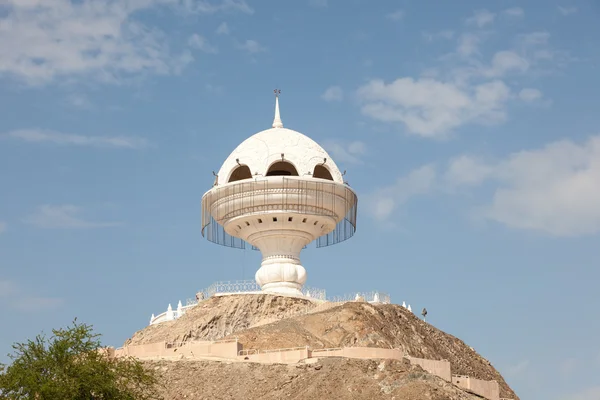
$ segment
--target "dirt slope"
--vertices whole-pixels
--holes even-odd
[[[225,363],[204,361],[146,362],[149,366],[157,369],[164,383],[162,394],[166,400],[201,399],[219,400],[223,399],[268,400],[290,399],[307,400],[348,400],[352,399],[387,400],[481,400],[480,397],[467,393],[435,376],[426,373],[416,366],[412,366],[406,361],[388,360],[384,361],[333,358],[321,360],[313,365],[298,364],[294,365],[243,363]]]
[[[501,397],[517,398],[499,373],[494,368],[489,361],[480,356],[462,341],[455,337],[445,333],[419,319],[411,312],[398,305],[372,305],[367,303],[349,302],[341,306],[317,313],[293,317],[266,325],[237,332],[229,336],[238,338],[245,348],[269,349],[309,345],[311,348],[357,346],[391,348],[401,348],[409,355],[415,357],[450,361],[453,374],[470,376],[478,379],[498,381],[501,389]]]
[[[200,303],[186,312],[182,317],[174,321],[165,322],[147,327],[135,333],[132,338],[126,341],[125,345],[134,345],[164,341],[179,342],[194,340],[216,340],[235,332],[245,329],[265,319],[279,319],[307,311],[315,306],[311,301],[295,298],[273,295],[262,294],[258,295],[237,295],[217,297],[212,297]]]

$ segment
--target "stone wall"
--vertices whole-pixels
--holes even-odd
[[[452,382],[451,366],[449,361],[441,360],[434,360],[417,358],[411,357],[406,357],[410,360],[411,364],[419,365],[422,369],[432,374],[440,377],[448,382]]]
[[[140,345],[127,346],[119,349],[106,348],[101,350],[112,356],[116,357],[131,356],[142,359],[161,358],[212,358],[265,363],[295,363],[309,358],[340,357],[363,359],[394,359],[401,360],[406,357],[413,365],[418,365],[424,370],[458,386],[468,390],[489,400],[500,400],[499,393],[499,384],[495,381],[486,381],[473,378],[467,376],[451,375],[451,366],[449,362],[444,360],[432,360],[404,356],[403,350],[366,347],[353,347],[311,350],[307,347],[288,349],[266,350],[243,350],[243,345],[236,340],[211,342],[207,341],[199,341],[176,344],[162,342]]]
[[[474,393],[486,398],[490,400],[500,400],[499,391],[500,393],[498,382],[494,381],[486,381],[473,378],[467,376],[457,375],[452,375],[452,383],[462,388],[469,390]]]

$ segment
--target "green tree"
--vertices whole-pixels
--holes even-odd
[[[0,364],[0,399],[11,400],[147,400],[161,399],[157,391],[158,379],[154,370],[146,369],[141,362],[133,358],[111,358],[100,346],[99,335],[94,333],[91,326],[84,324],[78,324],[75,319],[72,326],[51,331],[53,335],[49,338],[42,334],[24,343],[13,344],[14,353],[9,355],[12,361],[9,366]]]

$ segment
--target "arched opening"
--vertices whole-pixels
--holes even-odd
[[[291,163],[284,161],[279,161],[272,164],[267,172],[266,176],[298,176],[298,173],[295,167]]]
[[[232,182],[252,178],[252,175],[250,170],[248,166],[244,165],[239,165],[231,174],[228,182]]]
[[[333,181],[333,178],[330,172],[325,166],[321,165],[316,165],[313,172],[313,177],[316,178],[325,179]]]

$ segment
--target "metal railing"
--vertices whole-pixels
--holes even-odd
[[[360,292],[339,296],[335,296],[329,301],[336,302],[361,301],[372,303],[378,303],[389,304],[391,303],[391,299],[389,294],[384,292],[378,291],[373,291],[371,292]]]

